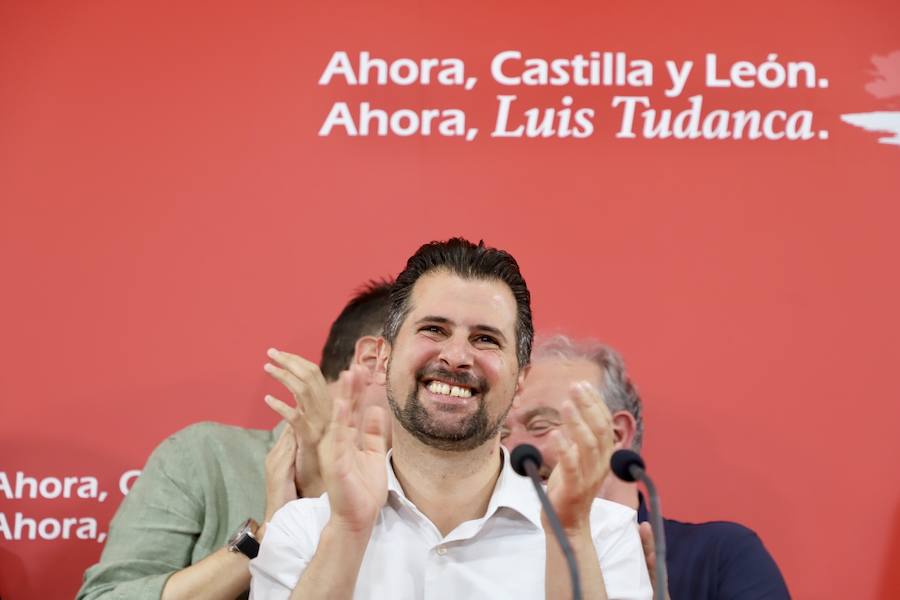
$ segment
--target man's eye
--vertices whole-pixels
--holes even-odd
[[[545,421],[543,420],[530,423],[527,428],[528,432],[534,435],[544,435],[559,426],[559,424],[551,421]]]
[[[424,332],[430,333],[439,334],[443,333],[443,331],[439,326],[431,325],[423,326],[419,331]]]
[[[500,345],[498,340],[492,336],[488,335],[480,335],[475,338],[475,342],[480,345],[485,345],[498,346]]]

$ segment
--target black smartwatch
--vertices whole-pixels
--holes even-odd
[[[251,518],[245,521],[231,537],[226,544],[230,552],[241,553],[251,559],[255,558],[259,551],[259,542],[255,539],[255,534],[259,526],[255,520]]]

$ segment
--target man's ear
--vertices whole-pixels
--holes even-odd
[[[377,357],[374,370],[374,378],[375,382],[382,385],[386,385],[386,375],[387,363],[390,357],[391,347],[389,343],[382,337],[378,337],[376,340],[375,350]]]
[[[515,391],[514,398],[518,397],[521,393],[525,380],[531,368],[531,364],[529,362],[525,367],[520,369],[517,379]]]
[[[612,414],[612,420],[614,440],[614,446],[616,450],[624,448],[631,449],[636,431],[636,421],[633,415],[629,411],[621,410]]]
[[[366,369],[370,375],[374,375],[378,361],[378,337],[374,336],[362,336],[356,342],[353,363],[360,365]]]

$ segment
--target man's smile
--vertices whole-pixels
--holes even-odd
[[[473,394],[472,388],[440,381],[435,379],[428,382],[425,386],[431,394],[463,398],[470,398]]]

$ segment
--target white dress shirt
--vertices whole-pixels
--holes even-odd
[[[375,524],[361,564],[353,599],[458,600],[543,599],[545,594],[546,537],[541,524],[541,505],[530,480],[516,474],[511,467],[507,451],[503,448],[504,464],[484,517],[462,523],[446,536],[442,536],[437,527],[406,498],[387,456],[388,499]],[[288,599],[316,551],[321,531],[330,518],[328,495],[292,501],[279,510],[268,525],[258,557],[250,562],[252,600]],[[609,600],[649,600],[653,595],[636,524],[636,511],[622,505],[596,498],[590,516],[592,534]]]

